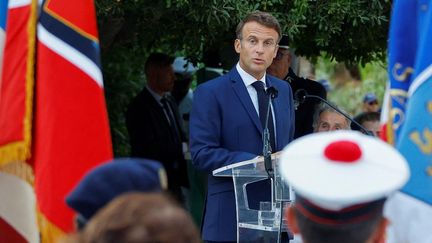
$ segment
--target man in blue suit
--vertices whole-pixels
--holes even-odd
[[[263,148],[262,136],[263,126],[260,118],[258,92],[254,82],[261,82],[264,88],[273,87],[278,90],[278,96],[272,101],[271,122],[275,133],[270,136],[274,138],[273,152],[280,151],[293,139],[294,129],[294,113],[292,91],[286,82],[266,74],[266,69],[270,65],[278,50],[278,43],[281,37],[281,31],[279,23],[271,14],[257,11],[246,16],[239,24],[236,31],[237,38],[234,44],[236,52],[239,53],[239,61],[233,69],[225,75],[202,84],[196,89],[190,119],[190,143],[193,162],[196,167],[209,173],[208,182],[208,189],[202,229],[203,239],[207,242],[235,242],[237,238],[236,230],[237,226],[234,188],[232,178],[212,177],[212,171],[223,166],[254,158],[262,154]],[[271,190],[267,186],[264,190]]]

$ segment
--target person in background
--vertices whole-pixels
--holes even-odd
[[[296,234],[300,234],[304,243],[380,243],[385,242],[385,232],[388,221],[383,215],[384,204],[388,197],[402,187],[407,181],[409,177],[409,168],[407,162],[401,154],[390,145],[378,139],[353,131],[338,131],[330,133],[319,133],[306,136],[288,145],[284,150],[279,160],[282,176],[293,189],[296,195],[295,203],[288,208],[286,215],[288,225]]]
[[[208,172],[208,190],[202,230],[203,239],[207,242],[237,242],[236,204],[232,178],[212,176],[212,170],[238,162],[252,159],[262,154],[263,148],[263,141],[262,134],[265,122],[269,98],[265,91],[269,87],[273,87],[278,90],[278,97],[272,100],[269,120],[270,140],[272,153],[279,151],[293,139],[294,131],[294,109],[291,89],[287,83],[283,81],[266,74],[266,70],[276,55],[281,34],[280,26],[275,17],[268,13],[256,11],[247,15],[237,26],[234,47],[239,56],[239,62],[230,72],[218,78],[203,83],[195,90],[190,122],[190,143],[193,164],[199,169]],[[259,202],[261,199],[269,201],[270,187],[267,183],[250,192],[249,199]]]
[[[173,67],[176,78],[171,94],[175,101],[178,106],[179,114],[183,122],[182,128],[187,138],[189,133],[189,118],[191,107],[192,107],[193,93],[192,89],[190,87],[193,79],[193,75],[198,69],[184,57],[176,57],[173,64]]]
[[[176,77],[172,66],[174,58],[162,53],[151,53],[147,59],[144,69],[147,81],[147,84],[137,96],[133,98],[127,109],[126,118],[126,124],[130,138],[131,150],[131,155],[134,157],[146,158],[156,160],[162,163],[167,173],[169,190],[180,202],[184,202],[184,198],[181,187],[188,187],[187,166],[184,156],[186,149],[186,139],[182,129],[182,122],[179,115],[178,108],[173,98],[170,94],[173,88]]]
[[[380,113],[378,112],[364,112],[354,117],[354,120],[364,127],[372,135],[376,137],[380,137],[381,130],[380,123]],[[364,133],[356,124],[352,123],[351,125],[351,129],[354,130],[358,130]]]
[[[223,75],[228,72],[227,71],[223,69],[223,67],[221,55],[219,50],[215,47],[210,47],[205,49],[203,53],[203,62],[205,66],[196,71],[197,83],[198,85],[207,81],[214,79]]]
[[[323,132],[339,130],[350,130],[351,121],[334,109],[326,104],[322,103],[324,104],[319,105],[316,110],[314,114],[313,121],[313,126],[314,132]]]
[[[198,69],[183,57],[177,57],[174,61],[173,67],[177,78],[175,82],[174,87],[171,93],[178,104],[180,116],[183,120],[183,130],[186,135],[186,139],[189,143],[189,119],[193,101],[193,92],[190,87],[194,74]],[[192,164],[189,150],[185,155],[187,163],[188,176],[190,185],[186,200],[186,205],[192,216],[197,226],[201,226],[203,212],[206,192],[207,177],[206,173],[197,170]]]
[[[100,165],[89,171],[72,191],[66,196],[66,204],[76,212],[76,216],[77,228],[80,229],[102,208],[112,200],[123,193],[130,192],[160,192],[167,189],[167,182],[166,173],[163,167],[159,162],[145,159],[131,158],[118,158]]]
[[[289,45],[289,37],[284,35],[279,44],[279,48],[276,56],[267,70],[268,74],[272,75],[280,79],[285,80],[290,84],[295,99],[298,99],[295,95],[297,91],[302,90],[306,91],[310,95],[316,95],[326,100],[327,92],[323,85],[316,81],[299,77],[296,75],[291,67],[292,55]],[[321,102],[317,99],[306,98],[304,102],[299,104],[295,111],[295,130],[294,139],[313,132],[313,115],[317,105]]]
[[[181,207],[170,197],[165,194],[157,193],[144,193],[130,192],[117,197],[104,207],[93,217],[82,231],[70,237],[67,242],[72,243],[157,243],[200,243],[199,232],[192,220],[185,210]]]
[[[363,100],[363,104],[362,108],[364,112],[380,112],[380,104],[379,106],[378,100],[375,94],[373,93],[368,93],[364,95]]]

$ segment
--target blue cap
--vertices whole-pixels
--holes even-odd
[[[158,162],[146,159],[128,158],[119,158],[99,166],[89,171],[74,189],[66,198],[66,203],[86,220],[89,220],[97,211],[108,203],[114,198],[124,193],[133,191],[138,192],[151,192],[160,191],[167,188],[167,180],[165,171],[162,165]]]
[[[375,101],[377,101],[377,98],[375,94],[373,93],[367,93],[363,98],[363,103],[369,103]]]

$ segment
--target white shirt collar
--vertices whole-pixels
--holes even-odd
[[[236,66],[236,68],[246,87],[250,86],[251,85],[256,81],[258,80],[255,78],[244,70],[245,69],[242,69],[239,63],[239,61]],[[266,87],[266,81],[265,83],[266,77],[266,73],[264,73],[263,77],[258,81],[262,81],[264,83],[264,87]]]
[[[161,100],[164,97],[162,96],[161,96],[150,88],[149,86],[146,86],[147,89],[157,102],[161,105],[162,105]],[[169,93],[168,91],[167,93],[163,94],[165,95]]]

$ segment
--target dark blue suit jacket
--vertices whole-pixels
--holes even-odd
[[[196,89],[190,119],[190,143],[193,162],[196,167],[209,173],[208,182],[208,191],[203,226],[203,239],[211,241],[236,241],[236,215],[234,189],[232,178],[212,177],[211,172],[218,168],[238,162],[251,159],[262,154],[262,128],[259,117],[254,107],[246,87],[235,67],[225,75],[202,84]],[[294,113],[292,93],[291,89],[287,83],[267,74],[267,85],[275,87],[279,94],[272,102],[275,115],[276,133],[276,152],[282,149],[293,139],[294,129]]]

